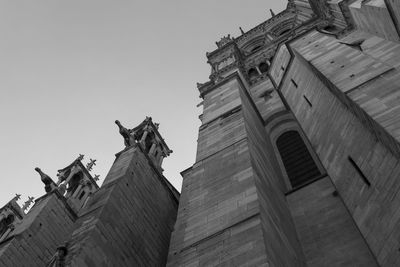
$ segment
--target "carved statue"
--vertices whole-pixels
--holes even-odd
[[[203,85],[204,87],[204,83],[201,83],[197,82],[196,85],[198,89],[202,87]]]
[[[219,48],[223,46],[231,41],[232,41],[232,39],[229,33],[227,36],[223,36],[220,41],[216,42],[217,47]]]
[[[122,126],[120,122],[117,120],[114,122],[118,125],[119,129],[119,132],[122,136],[124,139],[124,143],[126,147],[132,146],[134,143],[134,133],[132,136],[131,130],[128,129]]]
[[[35,169],[39,174],[41,177],[42,182],[45,184],[45,191],[48,192],[52,191],[55,187],[56,189],[56,185],[52,179],[46,174],[42,172],[40,168],[36,167]]]
[[[59,246],[56,251],[56,252],[51,259],[48,265],[46,265],[46,267],[50,267],[65,266],[65,259],[68,253],[68,242],[64,244],[66,245]]]

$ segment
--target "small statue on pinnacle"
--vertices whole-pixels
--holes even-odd
[[[77,160],[82,161],[84,159],[84,155],[83,154],[79,154],[79,155],[77,159]]]
[[[90,161],[86,166],[87,170],[90,171],[92,170],[93,166],[94,166],[97,164],[95,163],[97,160],[90,159]]]
[[[53,190],[56,186],[53,180],[46,174],[42,172],[40,168],[36,167],[35,169],[39,174],[41,177],[42,182],[45,184],[45,190],[47,193]]]
[[[122,126],[120,122],[117,120],[114,122],[118,125],[119,129],[119,132],[122,136],[124,139],[124,143],[126,147],[128,147],[134,144],[134,137],[131,132],[132,131]]]

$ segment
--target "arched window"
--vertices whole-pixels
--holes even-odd
[[[279,34],[281,36],[291,31],[289,30],[291,29],[287,29],[283,31]]]
[[[266,73],[268,70],[269,69],[268,64],[263,62],[264,63],[260,63],[259,65],[259,69],[261,72],[262,73]]]
[[[251,52],[254,52],[260,49],[262,47],[260,46],[255,46],[257,47],[252,48]]]
[[[258,73],[256,69],[253,68],[249,69],[248,74],[248,75],[250,79],[254,78],[258,76]]]
[[[282,134],[277,140],[277,147],[284,165],[287,174],[293,189],[296,188],[306,183],[319,176],[321,173],[306,146],[301,137],[297,131],[289,131]]]
[[[80,183],[83,178],[83,174],[80,170],[79,172],[74,174],[69,181],[67,190],[68,194],[68,196],[73,195],[75,191],[78,187]]]

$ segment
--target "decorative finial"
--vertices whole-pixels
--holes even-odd
[[[274,11],[271,9],[270,8],[271,17],[274,17],[275,15]]]
[[[84,155],[83,154],[79,154],[79,155],[77,159],[77,160],[82,161],[84,159]]]
[[[126,147],[133,145],[133,140],[131,138],[131,131],[121,125],[121,123],[117,120],[114,122],[118,125],[119,129],[119,132],[122,136],[124,139],[124,143]]]
[[[15,197],[13,199],[14,201],[18,201],[21,197],[21,194],[15,194]]]
[[[244,34],[245,33],[242,28],[243,27],[239,27],[239,28],[241,32],[241,34]]]
[[[95,175],[93,179],[96,181],[100,181],[99,180],[100,175]]]
[[[92,170],[93,166],[94,166],[97,164],[95,163],[97,160],[90,159],[90,161],[86,166],[87,170],[90,171]]]
[[[204,87],[204,83],[200,83],[198,82],[196,83],[197,89],[198,89],[202,87],[203,85]]]
[[[34,198],[35,197],[28,197],[28,200],[24,202],[24,205],[22,206],[22,210],[25,212],[30,206],[33,202]]]
[[[161,124],[158,123],[154,123],[155,128],[158,129],[159,129],[159,125]]]
[[[39,174],[41,177],[42,182],[45,184],[45,191],[48,192],[49,192],[56,187],[56,186],[53,180],[46,174],[42,172],[40,168],[36,167],[35,169]]]

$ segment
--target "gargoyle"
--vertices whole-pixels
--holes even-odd
[[[45,184],[45,191],[48,192],[52,191],[55,187],[56,189],[56,185],[52,179],[46,174],[42,172],[40,168],[36,167],[35,169],[39,174],[41,177],[42,182]]]
[[[118,125],[119,129],[119,132],[122,136],[124,139],[124,143],[126,147],[132,146],[134,143],[134,132],[132,135],[132,131],[122,126],[120,122],[117,120],[114,122]]]

